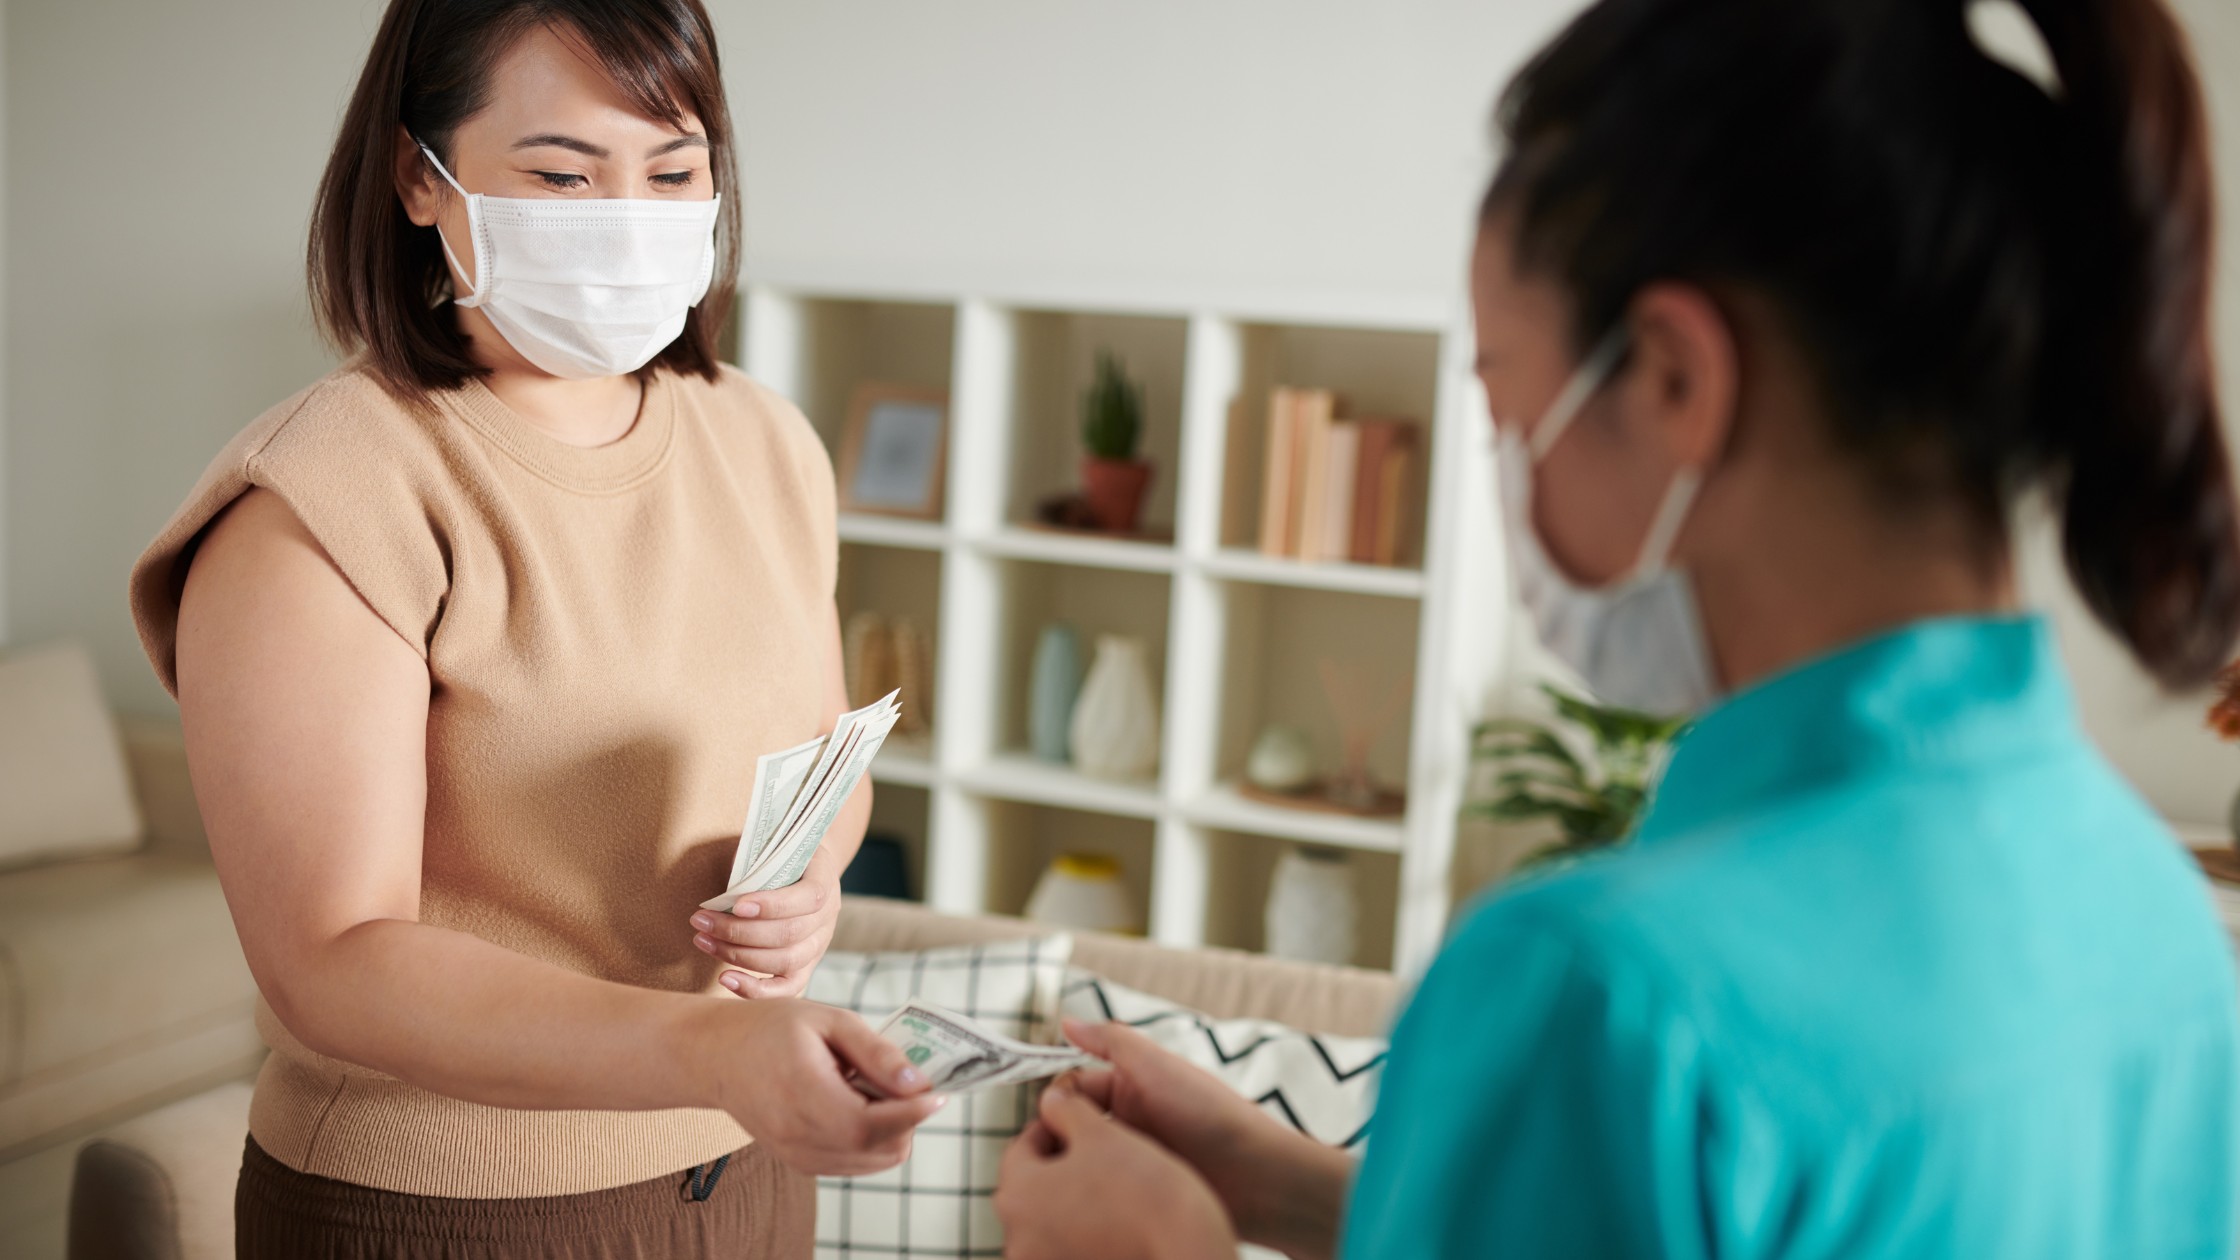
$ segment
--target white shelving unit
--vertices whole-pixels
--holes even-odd
[[[801,405],[835,450],[850,391],[867,380],[950,391],[948,516],[939,524],[849,514],[841,519],[843,615],[862,607],[919,618],[936,640],[932,738],[889,747],[872,769],[882,788],[874,824],[912,843],[927,903],[944,911],[1017,913],[1045,862],[1059,850],[1092,850],[1119,856],[1154,940],[1258,948],[1260,911],[1275,860],[1290,842],[1349,848],[1362,894],[1359,964],[1414,974],[1428,961],[1444,931],[1469,716],[1498,651],[1498,630],[1465,578],[1495,541],[1470,485],[1489,485],[1465,332],[1445,318],[1386,305],[1192,310],[925,293],[897,297],[796,287],[747,290],[742,357],[749,373]],[[1397,568],[1272,560],[1255,550],[1266,398],[1276,383],[1337,387],[1365,413],[1410,416],[1426,427],[1416,566]],[[1164,744],[1157,781],[1111,784],[1032,758],[1024,749],[1027,677],[1036,634],[1049,619],[1144,638],[1163,681]],[[1325,762],[1336,761],[1335,728],[1316,665],[1329,657],[1407,692],[1408,709],[1372,755],[1373,768],[1409,798],[1404,817],[1368,820],[1253,802],[1234,787],[1253,738],[1271,720],[1326,733]],[[1116,349],[1146,386],[1145,453],[1158,467],[1146,518],[1173,531],[1171,545],[1050,532],[1027,526],[1036,498],[1071,487],[1078,448],[1075,401],[1100,347]]]

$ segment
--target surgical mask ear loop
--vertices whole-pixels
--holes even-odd
[[[471,197],[445,167],[428,146],[414,137],[414,142],[427,160],[438,172],[463,198],[467,199],[471,212],[472,202]],[[441,246],[448,261],[458,276],[466,277],[469,273],[454,254],[438,223],[436,228]],[[473,291],[467,299],[459,301],[457,305],[471,309],[478,304],[481,294],[481,285],[471,278],[468,282]]]
[[[1525,443],[1533,464],[1539,463],[1568,428],[1590,399],[1606,384],[1629,345],[1629,333],[1621,324],[1606,334],[1547,409]]]

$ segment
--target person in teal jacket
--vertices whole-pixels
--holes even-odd
[[[1977,45],[1960,0],[1601,0],[1519,73],[1499,113],[1506,154],[1486,198],[1472,274],[1481,379],[1496,422],[1516,587],[1542,638],[1609,701],[1692,716],[1634,837],[1618,850],[1515,881],[1470,908],[1403,1012],[1361,1165],[1295,1134],[1122,1025],[1068,1027],[1112,1068],[1060,1080],[1006,1159],[996,1205],[1017,1259],[1232,1255],[1240,1237],[1300,1257],[2212,1257],[2240,1255],[2240,1005],[2230,948],[2190,859],[2083,732],[2047,623],[2017,610],[2010,520],[2033,498],[2057,519],[2069,572],[2084,602],[2152,675],[2174,689],[2210,678],[2240,636],[2240,536],[2207,336],[2213,214],[2200,93],[2181,33],[2160,0],[2021,0],[2051,55],[2051,75],[2027,74]]]

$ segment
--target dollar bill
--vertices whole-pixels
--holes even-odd
[[[766,851],[785,812],[802,792],[826,743],[825,737],[820,735],[795,747],[759,758],[750,797],[749,812],[726,886],[736,886]]]
[[[926,1077],[935,1093],[966,1093],[1041,1080],[1097,1061],[1073,1048],[1034,1045],[995,1033],[965,1016],[919,1000],[912,1000],[881,1024],[880,1035],[902,1048],[906,1058]],[[876,1086],[859,1078],[853,1082],[858,1090],[876,1098],[886,1096]]]
[[[846,805],[898,716],[890,714],[871,727],[858,727],[851,737],[853,745],[838,763],[833,778],[816,789],[815,797],[793,831],[757,860],[744,881],[748,893],[786,886],[798,881],[840,811]]]
[[[700,908],[729,912],[741,896],[798,882],[840,810],[850,798],[900,714],[899,692],[837,718],[832,733],[759,759],[749,807],[724,893],[702,903]]]

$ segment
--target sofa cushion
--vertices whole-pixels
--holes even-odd
[[[141,824],[119,737],[104,700],[92,661],[81,645],[62,643],[0,656],[0,803],[0,869],[62,857],[91,856],[130,851],[141,841]]]
[[[234,1256],[233,1194],[247,1136],[251,1085],[235,1081],[126,1122],[84,1145],[77,1154],[69,1202],[69,1255],[75,1260],[218,1260]]]
[[[14,1018],[0,1056],[0,1089],[196,1031],[215,1022],[235,1020],[252,1008],[255,991],[213,868],[208,862],[148,855],[41,866],[0,875],[0,1003]]]
[[[1387,1038],[1322,1035],[1259,1019],[1218,1019],[1077,969],[1070,969],[1060,1007],[1064,1016],[1090,1022],[1117,1021],[1143,1032],[1150,1040],[1219,1078],[1239,1095],[1252,1100],[1276,1120],[1323,1143],[1358,1153],[1365,1141],[1389,1046]]]
[[[1263,1018],[1314,1032],[1350,1036],[1385,1035],[1402,990],[1392,973],[1295,961],[1218,948],[1182,949],[1100,933],[1077,932],[1071,961],[1076,967],[1220,1018]],[[942,914],[913,903],[849,895],[845,900],[832,948],[855,951],[913,950],[977,941],[1028,937],[1047,932],[1047,926],[999,916],[961,917]]]
[[[819,1179],[816,1235],[818,1259],[999,1256],[1002,1236],[991,1205],[998,1167],[1008,1140],[1023,1128],[1033,1103],[1031,1085],[962,1094],[918,1128],[910,1157],[898,1168],[864,1177]],[[852,1010],[876,1023],[915,996],[974,1018],[995,1032],[1032,1042],[1051,1042],[1071,939],[1058,934],[1005,939],[912,952],[862,954],[830,951],[812,978],[806,997]]]

